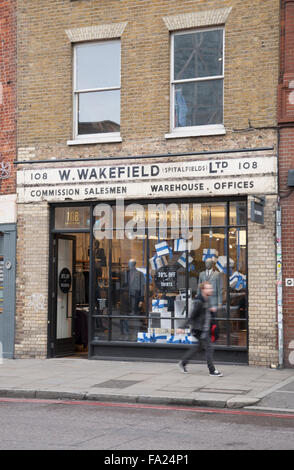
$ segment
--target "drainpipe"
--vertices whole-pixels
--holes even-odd
[[[282,282],[282,245],[281,214],[281,207],[279,201],[276,212],[276,265],[277,287],[277,304],[278,326],[278,348],[279,360],[278,367],[283,369],[284,353],[283,326],[283,310],[282,303],[283,299],[282,292],[283,287]]]
[[[283,368],[284,362],[284,342],[283,319],[283,286],[282,263],[282,217],[281,198],[283,198],[280,192],[280,169],[279,165],[280,151],[280,128],[278,125],[277,134],[277,187],[278,199],[276,211],[276,294],[277,310],[278,332],[278,368]]]

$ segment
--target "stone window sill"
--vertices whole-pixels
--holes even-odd
[[[81,138],[73,140],[69,140],[67,141],[67,145],[71,146],[72,145],[83,145],[94,144],[107,143],[111,143],[122,142],[122,139],[120,135],[115,136],[111,135],[113,136],[102,136],[90,138]]]
[[[214,126],[200,126],[196,128],[193,129],[177,130],[172,131],[172,132],[164,135],[166,139],[192,137],[202,136],[213,135],[221,135],[226,134],[225,126],[221,125],[216,125]]]

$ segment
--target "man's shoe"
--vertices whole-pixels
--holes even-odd
[[[209,373],[210,376],[213,376],[222,377],[223,375],[221,372],[215,369],[214,371]]]
[[[182,373],[188,373],[188,372],[185,365],[184,366],[183,362],[179,362],[178,365],[178,366]]]

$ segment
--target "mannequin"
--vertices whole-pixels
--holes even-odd
[[[144,298],[144,291],[145,283],[144,274],[136,269],[136,259],[130,259],[128,263],[128,270],[126,273],[126,284],[128,288],[129,292],[130,313],[135,315],[139,313],[139,309],[142,305]]]
[[[145,280],[144,275],[142,272],[136,269],[136,259],[130,259],[128,263],[128,269],[122,275],[122,285],[120,295],[120,311],[122,315],[140,315],[140,309],[143,303],[144,297]],[[129,327],[127,319],[121,319],[120,322],[121,333],[129,335]]]
[[[212,310],[212,311],[216,312],[217,308],[221,308],[222,304],[222,292],[223,294],[222,280],[221,276],[219,272],[213,270],[213,263],[211,259],[207,259],[205,262],[205,271],[200,272],[199,278],[198,295],[200,292],[200,284],[205,281],[209,281],[213,287],[213,294],[209,298],[209,304]]]

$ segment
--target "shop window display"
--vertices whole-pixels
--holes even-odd
[[[111,307],[112,323],[112,327],[111,336],[112,340],[136,341],[137,337],[137,332],[144,323],[143,317],[146,315],[146,289],[147,285],[145,277],[146,275],[145,261],[146,257],[146,237],[142,239],[136,239],[132,240],[126,239],[122,240],[114,238],[112,242],[111,273],[112,271],[112,290],[113,294]]]
[[[94,313],[92,319],[93,341],[128,341],[140,343],[162,343],[166,344],[191,343],[193,339],[187,330],[185,334],[177,335],[176,331],[192,307],[193,300],[199,291],[199,284],[205,280],[210,280],[214,288],[214,294],[210,300],[217,319],[220,332],[217,344],[225,346],[247,346],[247,325],[246,204],[243,200],[230,202],[175,205],[174,209],[166,213],[167,223],[165,227],[160,224],[162,215],[153,204],[145,204],[142,211],[134,218],[130,210],[124,212],[124,226],[115,226],[117,218],[113,217],[112,235],[102,240],[97,240],[94,233],[95,272],[93,293],[97,291]],[[183,225],[195,237],[187,241],[182,237]],[[137,226],[131,237],[127,229],[134,226],[134,220]],[[96,216],[94,220],[94,229],[100,219]],[[101,251],[99,259],[99,250],[103,250],[104,255],[101,263]]]

